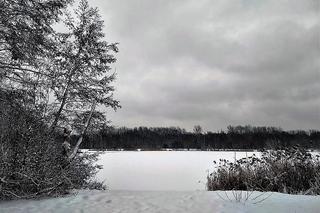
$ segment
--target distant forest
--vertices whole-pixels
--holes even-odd
[[[278,149],[298,145],[310,149],[320,149],[320,131],[316,130],[303,131],[305,130],[286,131],[276,127],[257,127],[246,125],[248,126],[228,126],[227,131],[211,132],[202,132],[201,126],[195,126],[193,132],[189,132],[184,129],[177,127],[163,127],[153,128],[145,127],[129,128],[123,127],[119,128],[111,127],[105,127],[99,130],[88,132],[85,136],[80,148],[89,149],[101,149],[116,150],[120,149],[127,150],[137,150],[135,149],[150,150],[179,149],[213,150],[226,149]]]

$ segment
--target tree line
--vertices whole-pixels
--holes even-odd
[[[129,128],[123,127],[119,128],[111,127],[104,127],[98,130],[88,132],[84,137],[84,141],[81,148],[88,149],[108,149],[115,150],[119,149],[130,150],[134,150],[138,149],[147,150],[180,149],[214,150],[223,149],[277,149],[299,145],[311,149],[320,149],[320,131],[315,130],[303,131],[305,130],[285,131],[280,128],[274,127],[236,126],[228,126],[226,131],[213,132],[209,131],[204,133],[201,127],[197,125],[192,132],[186,131],[185,129],[177,127],[143,127]]]

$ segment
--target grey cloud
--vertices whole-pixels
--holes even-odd
[[[168,1],[130,0],[95,0],[89,2],[98,7],[106,21],[106,33],[108,40],[120,42],[120,52],[117,56],[118,60],[116,66],[118,79],[115,85],[117,89],[115,96],[120,100],[123,107],[115,113],[110,111],[110,117],[115,125],[124,126],[179,126],[191,129],[194,124],[199,124],[209,131],[223,129],[230,124],[275,125],[288,129],[300,129],[319,128],[320,122],[320,4],[317,0],[299,1],[273,0],[267,1],[245,0],[234,1],[214,0],[184,1],[174,0]]]

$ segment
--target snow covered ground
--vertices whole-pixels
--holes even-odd
[[[105,167],[98,174],[98,179],[105,182],[110,190],[120,190],[151,191],[159,190],[166,191],[177,190],[182,191],[205,190],[206,179],[208,172],[212,172],[214,169],[213,161],[219,161],[219,159],[225,159],[233,161],[235,157],[238,159],[255,154],[251,152],[217,151],[140,151],[122,151],[112,152],[108,151],[101,155],[98,163]],[[254,153],[258,155],[260,153]]]
[[[99,164],[103,164],[104,168],[98,175],[98,180],[105,180],[110,190],[111,191],[80,191],[74,195],[60,198],[55,198],[36,200],[24,200],[4,202],[0,202],[0,213],[48,213],[52,212],[63,213],[101,213],[199,213],[241,213],[245,212],[250,213],[320,213],[320,196],[291,195],[276,193],[266,193],[254,192],[247,201],[236,202],[234,193],[230,192],[211,192],[205,191],[205,182],[207,173],[214,170],[214,166],[213,161],[217,161],[223,159],[233,160],[252,155],[253,153],[237,152],[235,157],[235,152],[230,151],[226,152],[221,151],[213,152],[192,151],[188,152],[181,151],[141,152],[106,152],[100,157]]]
[[[256,191],[246,203],[236,203],[231,191],[227,193],[231,201],[228,200],[224,192],[218,192],[195,191],[189,192],[175,191],[85,191],[81,191],[77,194],[62,198],[56,198],[37,200],[25,200],[5,202],[0,203],[0,213],[48,213],[52,212],[57,213],[152,213],[242,213],[312,213],[320,213],[320,196],[286,195],[287,194],[274,193],[267,199],[261,203],[253,204],[260,200],[271,194],[267,193],[253,201],[252,199],[261,193]],[[225,199],[220,199],[219,195]]]

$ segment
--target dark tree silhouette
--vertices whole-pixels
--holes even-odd
[[[227,132],[208,132],[200,135],[194,132],[189,132],[178,127],[162,127],[153,128],[141,127],[132,129],[124,127],[119,128],[109,127],[105,127],[98,131],[88,132],[84,139],[82,148],[109,149],[123,149],[127,150],[140,149],[149,150],[174,149],[195,149],[208,150],[231,149],[243,149],[248,150],[269,148],[267,149],[276,149],[286,147],[290,147],[298,144],[306,148],[315,149],[320,149],[320,132],[316,130],[304,131],[284,131],[280,128],[270,127],[236,126],[229,126]]]

